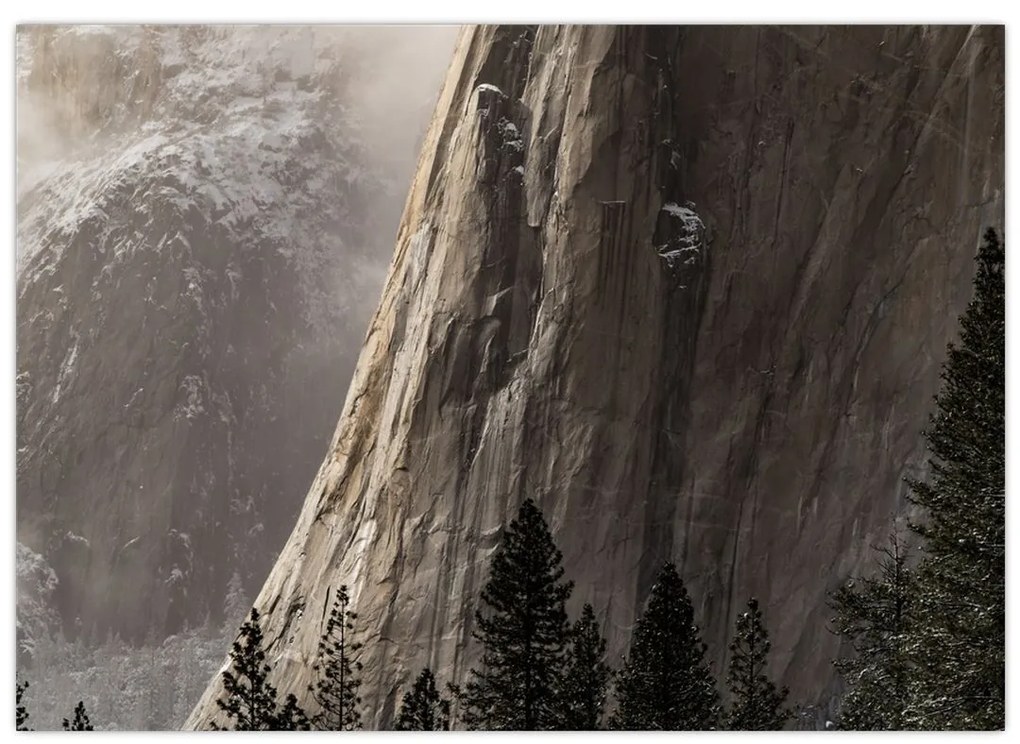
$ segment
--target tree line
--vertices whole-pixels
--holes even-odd
[[[835,664],[845,685],[836,725],[848,729],[995,729],[1004,727],[1005,373],[1004,246],[990,229],[980,246],[974,296],[962,318],[960,345],[950,345],[932,420],[924,435],[932,455],[929,478],[907,481],[920,517],[909,523],[910,540],[894,531],[873,575],[852,578],[830,594],[832,631],[844,641]],[[735,623],[726,677],[727,699],[724,704],[708,664],[690,596],[674,564],[666,561],[656,577],[619,668],[611,668],[595,608],[587,603],[572,623],[565,609],[574,585],[565,578],[560,555],[539,507],[529,498],[503,533],[484,586],[472,636],[482,654],[462,685],[439,686],[431,669],[424,668],[404,697],[392,727],[403,730],[446,730],[458,724],[476,730],[766,730],[783,728],[792,718],[787,689],[778,687],[768,675],[769,639],[761,608],[753,597]],[[357,625],[346,586],[339,588],[319,643],[314,682],[307,690],[312,712],[306,712],[292,693],[282,700],[270,682],[258,610],[253,608],[232,646],[230,667],[222,673],[223,693],[217,704],[231,730],[353,730],[361,727],[359,644],[353,640]],[[81,703],[67,730],[92,730]],[[17,725],[22,730],[28,717],[17,683]]]
[[[430,668],[423,669],[404,698],[391,727],[400,730],[449,730],[454,723],[453,709],[461,710],[459,723],[476,730],[585,730],[605,727],[630,730],[719,729],[765,730],[781,728],[793,712],[785,706],[787,691],[776,687],[765,671],[770,644],[760,608],[753,598],[736,624],[727,679],[731,704],[723,706],[707,663],[691,600],[674,564],[663,564],[636,628],[631,649],[618,672],[606,660],[606,642],[591,604],[586,604],[573,624],[567,619],[566,604],[574,586],[564,579],[561,557],[539,507],[528,498],[506,530],[493,559],[476,616],[475,638],[483,653],[463,688],[450,684],[443,691]],[[222,695],[216,702],[226,722],[211,727],[238,730],[355,730],[361,728],[359,643],[353,641],[357,621],[346,586],[338,590],[318,648],[314,682],[307,689],[312,714],[304,710],[293,693],[282,698],[269,680],[272,669],[266,659],[260,613],[253,607],[232,647],[230,668],[222,672]],[[611,715],[605,715],[613,680],[617,704]]]

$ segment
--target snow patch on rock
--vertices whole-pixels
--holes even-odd
[[[660,210],[677,223],[672,231],[672,237],[666,243],[656,246],[659,255],[665,262],[669,269],[675,271],[684,266],[696,265],[705,250],[705,240],[706,228],[704,222],[695,210],[695,203],[687,201],[682,206],[672,202],[666,203]]]

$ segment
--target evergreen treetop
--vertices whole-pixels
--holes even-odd
[[[27,723],[29,716],[26,706],[22,702],[23,697],[29,686],[29,682],[25,680],[24,684],[16,681],[16,731],[28,731]]]
[[[278,712],[273,723],[273,729],[281,731],[306,731],[311,729],[311,723],[305,712],[299,704],[294,694],[288,694],[286,698],[283,706]]]
[[[617,676],[616,691],[618,706],[611,720],[611,728],[631,730],[710,730],[718,727],[720,711],[715,683],[704,657],[706,649],[695,622],[691,601],[674,564],[666,563],[661,570],[653,587],[644,613],[638,620],[629,654]]]
[[[923,558],[917,569],[917,612],[924,622],[917,624],[913,658],[918,686],[917,721],[924,728],[961,729],[995,729],[1004,727],[1005,663],[1005,322],[1004,247],[993,230],[987,230],[978,254],[975,294],[961,320],[960,345],[950,344],[934,415],[925,436],[933,457],[929,479],[910,481],[913,502],[924,508],[924,519],[912,526],[923,539]]]
[[[758,603],[755,598],[750,598],[746,611],[737,618],[735,636],[729,647],[731,654],[727,678],[730,695],[730,705],[727,715],[727,727],[732,730],[781,730],[792,714],[783,706],[789,691],[785,688],[778,690],[766,674],[767,658],[771,646]]]
[[[62,726],[64,731],[94,731],[93,727],[87,714],[84,706],[83,701],[79,701],[75,707],[73,720],[70,721],[66,718],[63,719]]]
[[[396,730],[417,731],[427,731],[450,730],[450,701],[441,695],[436,686],[434,675],[427,667],[420,672],[411,691],[405,693],[395,725]]]
[[[849,642],[851,653],[834,661],[847,687],[841,702],[839,717],[839,728],[854,730],[901,730],[913,727],[910,713],[912,692],[910,655],[911,633],[913,629],[915,582],[913,573],[908,566],[909,554],[897,532],[890,534],[888,546],[882,548],[877,578],[863,577],[848,581],[830,597],[830,607],[837,613],[832,620],[834,632]]]
[[[611,670],[605,662],[606,642],[602,635],[591,604],[585,604],[581,616],[572,628],[561,697],[564,719],[564,728],[571,730],[594,730],[601,727],[604,707]]]
[[[352,641],[352,635],[357,614],[350,610],[350,598],[345,584],[337,591],[327,624],[318,644],[318,657],[313,669],[319,674],[316,682],[308,687],[319,707],[319,711],[312,719],[313,726],[318,730],[340,731],[361,729],[360,699],[359,695],[361,663],[356,658],[362,644]]]
[[[521,505],[518,516],[505,531],[492,561],[489,579],[482,592],[482,606],[476,613],[474,637],[484,647],[481,666],[473,670],[461,698],[464,708],[463,719],[469,728],[488,730],[550,730],[563,726],[558,696],[562,678],[569,631],[565,603],[572,590],[572,582],[564,581],[561,557],[541,512],[530,498]]]
[[[241,731],[291,730],[307,728],[307,721],[294,696],[289,695],[283,708],[278,707],[276,688],[267,681],[272,668],[266,661],[266,656],[263,646],[264,639],[258,610],[252,607],[249,618],[242,625],[238,636],[233,643],[231,653],[231,667],[222,673],[224,695],[215,702],[233,724],[231,728]],[[220,728],[214,724],[213,729]]]

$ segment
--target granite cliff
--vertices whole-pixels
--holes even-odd
[[[589,600],[604,615],[612,658],[622,653],[655,571],[666,558],[676,561],[692,593],[715,670],[722,671],[733,617],[750,594],[760,598],[774,641],[774,669],[798,703],[825,703],[833,688],[834,639],[826,630],[825,592],[870,560],[869,545],[905,507],[902,477],[922,467],[921,439],[945,350],[970,293],[974,252],[982,229],[1003,220],[1003,29],[991,27],[477,27],[462,32],[419,160],[382,297],[368,332],[338,426],[289,540],[258,597],[279,690],[304,696],[324,614],[336,585],[350,585],[362,635],[367,723],[387,728],[402,691],[425,664],[443,681],[461,682],[478,652],[470,640],[475,606],[500,529],[529,495],[547,514],[575,586],[572,607]],[[216,678],[187,724],[202,729],[216,716]]]

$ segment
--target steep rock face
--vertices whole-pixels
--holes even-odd
[[[219,617],[227,584],[235,571],[256,591],[287,534],[329,436],[378,287],[404,196],[400,164],[374,156],[360,121],[349,112],[364,92],[358,43],[343,28],[39,27],[19,31],[18,540],[46,557],[60,579],[52,595],[67,630],[101,638],[110,630],[137,641]],[[403,130],[425,129],[430,93],[405,104]],[[445,60],[422,61],[419,77],[432,65],[437,80]]]
[[[982,228],[1003,222],[1003,33],[996,28],[485,27],[463,33],[419,163],[383,296],[368,334],[336,434],[289,540],[258,598],[279,688],[303,696],[331,590],[348,583],[362,632],[367,720],[388,727],[401,692],[426,663],[445,681],[461,681],[478,654],[471,637],[474,610],[499,531],[527,495],[536,498],[550,520],[575,587],[572,607],[589,600],[605,617],[611,657],[624,653],[636,615],[661,561],[675,559],[689,584],[715,670],[722,673],[733,616],[750,594],[760,598],[774,639],[774,670],[801,704],[824,701],[832,690],[834,641],[826,629],[825,591],[869,560],[868,547],[904,507],[902,478],[924,460],[920,439],[944,352],[970,291],[973,252]],[[216,716],[214,679],[187,725],[200,729]]]

